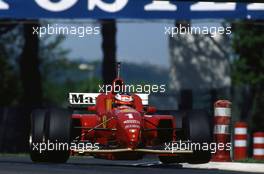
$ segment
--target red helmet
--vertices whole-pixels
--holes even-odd
[[[119,93],[115,95],[115,103],[119,105],[132,105],[133,103],[133,98],[130,94],[126,93]]]

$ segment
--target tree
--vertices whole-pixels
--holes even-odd
[[[234,85],[243,85],[250,89],[250,93],[248,98],[244,98],[244,103],[242,107],[242,115],[248,115],[252,116],[252,120],[251,120],[253,131],[259,130],[263,131],[264,125],[264,119],[263,115],[264,109],[264,90],[263,92],[264,84],[264,51],[263,47],[264,43],[264,28],[263,21],[253,21],[245,20],[233,24],[233,46],[236,56],[236,57],[233,63],[232,72],[232,79]]]
[[[18,101],[13,99],[18,98],[19,98],[19,89],[17,84],[18,78],[16,74],[14,73],[14,69],[9,63],[7,59],[6,60],[7,55],[5,51],[6,51],[3,47],[3,45],[0,45],[0,87],[0,95],[1,99],[0,102],[0,106],[6,106],[11,105],[16,102]]]
[[[116,34],[117,30],[116,28],[116,24],[115,20],[110,19],[108,20],[103,20],[101,21],[102,25],[102,35],[103,41],[102,45],[103,53],[103,61],[102,70],[103,80],[104,84],[111,84],[114,79],[116,76]]]
[[[39,40],[38,35],[34,35],[33,32],[33,27],[38,27],[39,25],[38,21],[31,21],[31,23],[29,24],[25,24],[23,25],[24,29],[24,44],[21,56],[19,61],[20,69],[20,75],[22,83],[23,93],[22,100],[25,105],[31,108],[37,107],[41,106],[42,102],[42,91],[41,74],[39,68]]]
[[[1,20],[0,33],[0,87],[0,106],[8,106],[17,104],[19,102],[21,90],[20,92],[20,86],[18,73],[16,72],[15,59],[18,54],[18,48],[19,46],[15,43],[19,43],[20,37],[17,37],[17,32],[19,32],[19,25],[16,25],[11,22],[13,21],[5,20]]]

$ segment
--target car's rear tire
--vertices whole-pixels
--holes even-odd
[[[47,160],[48,162],[57,163],[65,163],[69,159],[70,153],[71,133],[72,123],[71,112],[67,110],[61,109],[51,109],[47,111],[45,123],[45,135],[46,143],[49,144],[49,143],[54,145],[54,150],[48,150],[47,153]],[[57,148],[56,150],[56,146],[57,144]]]
[[[31,114],[31,126],[29,139],[30,151],[30,157],[33,162],[45,162],[46,160],[47,154],[44,152],[40,152],[39,147],[40,143],[42,143],[44,138],[44,128],[45,116],[46,112],[45,110],[37,109],[38,110],[34,110]]]
[[[163,115],[174,115],[172,116],[176,117],[175,123],[176,129],[176,140],[178,140],[182,139],[183,135],[182,122],[182,118],[184,117],[185,113],[184,111],[172,110],[161,110],[163,111],[159,111],[156,113]],[[176,163],[180,163],[183,162],[182,157],[180,156],[159,156],[159,161],[163,163],[164,164]],[[167,131],[167,133],[166,137],[171,137],[168,135],[172,135],[172,132]],[[173,125],[170,125],[168,128],[170,127],[173,128]],[[171,139],[170,141],[172,141],[172,136]]]
[[[201,147],[202,147],[205,142],[209,146],[212,141],[212,133],[211,124],[212,126],[211,120],[207,113],[208,112],[206,112],[202,110],[193,110],[188,112],[187,113],[187,114],[183,121],[183,128],[186,132],[186,139],[191,141],[193,143],[200,143]],[[210,149],[206,150],[200,149],[191,149],[195,151],[194,152],[193,154],[187,157],[187,162],[191,164],[200,164],[209,162],[211,158],[211,153]]]

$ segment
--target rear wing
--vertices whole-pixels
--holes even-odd
[[[69,103],[71,106],[78,105],[76,106],[89,105],[95,105],[96,103],[96,98],[102,93],[69,93]],[[149,94],[135,94],[137,95],[141,98],[143,106],[144,105],[148,105],[148,98]]]

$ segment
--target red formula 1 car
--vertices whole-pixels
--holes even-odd
[[[42,109],[33,111],[31,119],[30,148],[30,155],[33,162],[47,162],[62,163],[67,161],[70,155],[80,154],[93,156],[99,158],[114,160],[137,160],[142,158],[146,154],[156,154],[162,163],[178,163],[182,162],[195,163],[205,163],[209,161],[211,156],[210,150],[187,148],[186,144],[194,143],[198,146],[199,144],[211,142],[211,132],[209,119],[206,113],[202,111],[157,111],[156,108],[148,105],[148,95],[144,94],[138,94],[118,93],[111,91],[112,92],[98,94],[96,93],[69,93],[69,99],[72,109]],[[121,78],[114,79],[113,88],[117,85],[122,88],[124,83]],[[85,106],[85,110],[81,110],[80,106]]]

